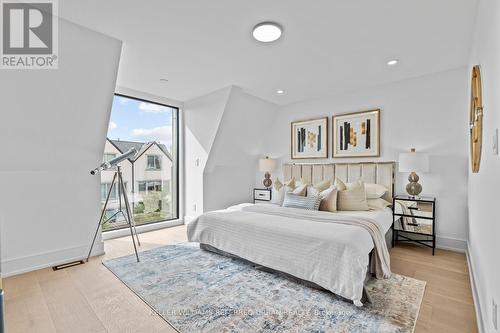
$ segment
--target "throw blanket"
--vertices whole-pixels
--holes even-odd
[[[370,268],[370,273],[375,274],[376,278],[381,279],[385,279],[391,277],[390,262],[390,257],[385,239],[384,233],[379,224],[374,220],[365,217],[333,214],[325,215],[319,215],[314,211],[300,209],[298,210],[283,210],[281,207],[272,205],[254,205],[245,207],[241,210],[245,211],[271,215],[277,215],[285,217],[304,219],[318,222],[342,224],[362,227],[369,233],[372,238],[374,245],[374,254],[371,261]]]
[[[307,211],[295,208],[288,208],[272,205],[262,205],[242,204],[223,210],[208,212],[187,223],[187,232],[189,241],[203,243],[266,267],[287,273],[301,279],[312,282],[340,296],[353,301],[355,305],[361,306],[364,283],[369,266],[369,255],[373,248],[377,253],[372,260],[371,270],[379,277],[386,277],[390,276],[389,257],[382,230],[377,222],[365,217],[367,212],[362,212],[358,215],[354,212],[348,214],[317,211]]]

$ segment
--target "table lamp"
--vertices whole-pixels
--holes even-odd
[[[417,153],[413,147],[409,153],[399,153],[399,172],[411,172],[408,178],[409,182],[406,187],[406,190],[411,197],[417,197],[422,191],[422,186],[418,183],[419,177],[416,172],[429,172],[429,159],[427,153]]]
[[[266,188],[270,188],[272,184],[272,180],[270,179],[271,175],[270,172],[275,170],[276,165],[276,161],[266,156],[266,158],[264,159],[260,159],[259,162],[259,169],[261,172],[265,172],[263,183]]]

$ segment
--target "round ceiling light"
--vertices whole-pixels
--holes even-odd
[[[388,61],[387,60],[387,65],[389,66],[393,66],[397,64],[398,64],[399,60],[397,59],[392,59]]]
[[[266,43],[273,42],[277,40],[281,37],[282,33],[282,27],[278,24],[274,22],[263,22],[256,25],[253,29],[253,37],[258,41]]]
[[[280,94],[284,94],[284,90],[280,89],[279,88],[276,92],[276,93],[282,95]]]

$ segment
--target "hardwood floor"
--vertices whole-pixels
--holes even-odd
[[[6,309],[6,332],[72,332],[176,332],[165,321],[151,311],[148,306],[144,303],[101,264],[102,260],[125,255],[133,252],[129,237],[105,241],[106,255],[92,259],[89,263],[54,272],[49,268],[4,279]],[[420,333],[435,332],[477,332],[474,307],[466,259],[464,254],[441,250],[433,257],[428,249],[416,245],[404,244],[391,250],[391,265],[394,272],[427,281],[426,289],[415,331]],[[186,240],[185,225],[140,235],[143,250]]]

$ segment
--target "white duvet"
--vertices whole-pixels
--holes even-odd
[[[187,224],[188,240],[203,243],[261,265],[290,274],[296,277],[313,282],[334,293],[352,301],[357,305],[361,305],[363,286],[369,263],[369,254],[374,245],[369,232],[358,226],[319,222],[305,218],[302,214],[303,210],[276,206],[275,211],[282,211],[286,216],[264,214],[253,211],[245,211],[245,207],[252,206],[251,204],[241,204],[227,209],[205,213]],[[385,233],[393,222],[389,208],[383,211],[363,212],[347,212],[331,213],[319,211],[313,214],[325,219],[333,215],[343,214],[350,218],[357,216],[374,220],[380,225],[380,230]]]

